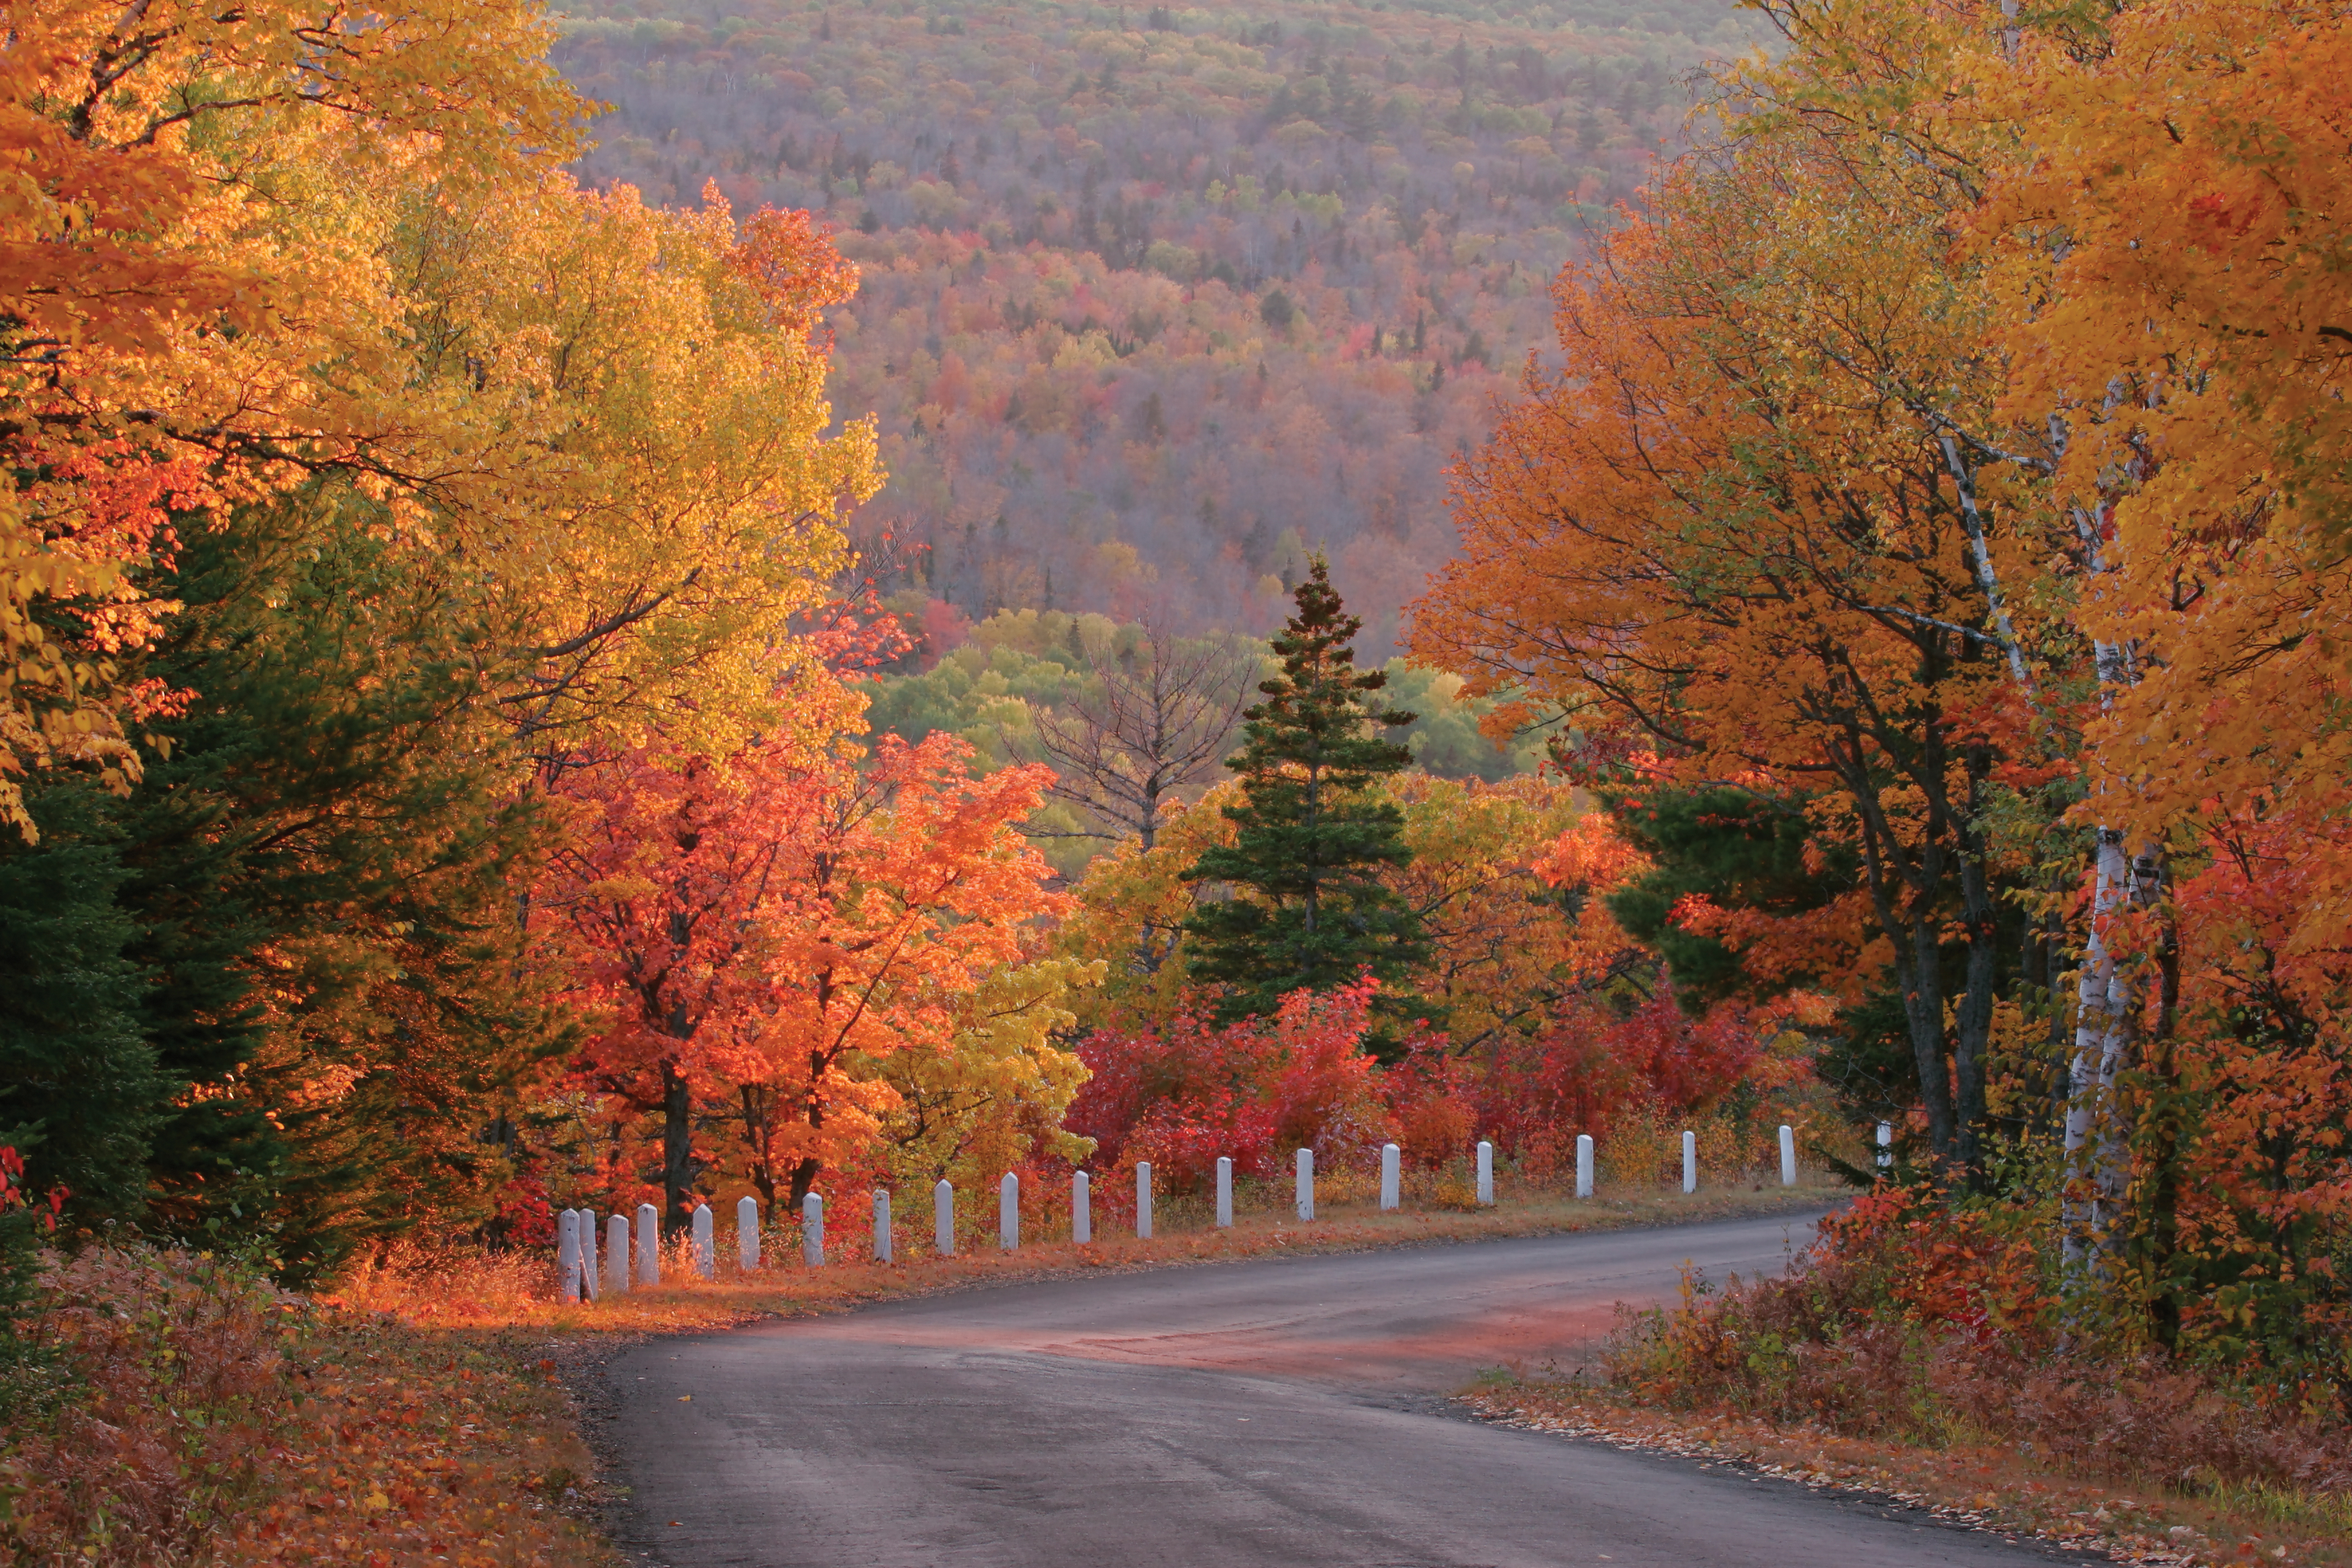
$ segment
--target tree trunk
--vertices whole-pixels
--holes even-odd
[[[776,1183],[772,1159],[772,1130],[764,1089],[759,1085],[744,1084],[740,1090],[747,1144],[751,1152],[749,1174],[759,1194],[763,1213],[773,1213],[776,1200]]]
[[[814,1181],[822,1169],[822,1163],[814,1157],[805,1157],[794,1163],[792,1173],[790,1194],[790,1206],[793,1212],[797,1214],[804,1198],[813,1188]]]
[[[2146,1178],[2144,1200],[2147,1221],[2143,1284],[2158,1341],[2168,1351],[2178,1347],[2181,1319],[2179,1292],[2170,1288],[2170,1264],[2179,1248],[2179,1190],[2183,1106],[2175,1076],[2172,1039],[2179,989],[2179,945],[2177,930],[2168,917],[2158,958],[2159,993],[2158,1016],[2146,1055],[2150,1090],[2150,1124],[2140,1152]]]
[[[680,1232],[690,1224],[691,1210],[688,1199],[692,1195],[698,1173],[691,1153],[691,1098],[689,1082],[671,1059],[665,1058],[661,1064],[664,1090],[664,1181],[667,1208],[664,1226],[665,1232]]]
[[[1967,932],[1964,988],[1956,1011],[1954,1067],[1956,1133],[1952,1157],[1966,1181],[1974,1185],[1983,1175],[1988,1112],[1988,1066],[1999,972],[1998,927],[1988,880],[1981,861],[1972,855],[1963,855],[1959,870],[1963,899],[1962,922]]]
[[[1906,922],[1912,953],[1896,963],[1897,982],[1902,989],[1906,1024],[1918,1073],[1931,1149],[1939,1163],[1956,1158],[1956,1140],[1946,1041],[1940,968],[1940,923],[1931,915]]]
[[[2108,924],[2127,909],[2133,882],[2120,832],[2102,826],[2095,842],[2091,921],[2077,984],[2077,1025],[2069,1076],[2069,1102],[2064,1130],[2067,1183],[2062,1204],[2063,1258],[2069,1268],[2080,1268],[2105,1249],[2104,1231],[2126,1188],[2112,1091],[2129,1048],[2135,1005],[2131,978],[2118,962],[2109,940]]]
[[[1971,747],[1968,754],[1967,816],[1960,829],[1957,858],[1966,947],[1963,990],[1956,1009],[1954,1051],[1956,1139],[1953,1156],[1965,1180],[1973,1185],[1983,1178],[1988,1114],[1988,1066],[1998,984],[2000,953],[1997,912],[1984,860],[1981,836],[1975,827],[1981,806],[1981,785],[1991,762],[1984,747]]]
[[[805,1156],[794,1163],[791,1176],[790,1203],[796,1212],[823,1168],[822,1162],[814,1156]],[[824,1125],[824,1106],[813,1090],[806,1110],[806,1122],[812,1130],[821,1131]],[[821,1083],[828,1062],[823,1052],[812,1052],[810,1058],[810,1082],[812,1086]],[[828,994],[831,985],[827,983],[820,988]]]

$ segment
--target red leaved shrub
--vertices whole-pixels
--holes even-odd
[[[1496,1044],[1476,1093],[1476,1120],[1507,1156],[1534,1154],[1581,1131],[1603,1138],[1619,1116],[1636,1106],[1680,1113],[1709,1109],[1755,1068],[1763,1055],[1758,1026],[1737,1007],[1719,1007],[1699,1020],[1685,1016],[1668,995],[1661,994],[1622,1017],[1597,999],[1571,1002],[1532,1036],[1506,1036]]]
[[[1285,999],[1276,1016],[1216,1027],[1198,1007],[1180,1014],[1163,1028],[1095,1031],[1077,1049],[1094,1075],[1075,1100],[1064,1126],[1097,1142],[1092,1164],[1100,1170],[1127,1169],[1146,1159],[1170,1191],[1197,1190],[1209,1180],[1217,1157],[1232,1158],[1238,1173],[1267,1176],[1297,1147],[1311,1148],[1327,1165],[1356,1157],[1393,1135],[1378,1064],[1361,1048],[1376,983],[1368,980],[1319,996],[1303,990]]]
[[[0,1396],[0,1562],[98,1568],[194,1568],[212,1564],[487,1568],[528,1562],[557,1568],[609,1563],[609,1552],[557,1505],[591,1466],[543,1361],[534,1372],[520,1363],[540,1346],[421,1331],[379,1313],[333,1309],[280,1295],[242,1268],[180,1252],[96,1248],[67,1259],[51,1254],[9,1345],[16,1351]]]
[[[152,1255],[94,1248],[69,1259],[51,1259],[33,1308],[17,1324],[29,1362],[10,1389],[9,1442],[0,1452],[0,1493],[11,1505],[0,1516],[0,1537],[16,1561],[37,1561],[86,1548],[75,1561],[165,1564],[205,1560],[208,1539],[251,1500],[266,1479],[272,1434],[286,1418],[291,1399],[277,1326],[280,1305],[271,1290],[234,1269],[184,1253]]]

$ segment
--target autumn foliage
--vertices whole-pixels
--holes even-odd
[[[2243,1379],[2229,1367],[2199,1368],[2146,1353],[2114,1362],[2065,1353],[2060,1282],[2041,1231],[2048,1214],[2013,1209],[1952,1215],[1932,1192],[1890,1186],[1870,1194],[1822,1225],[1822,1237],[1785,1279],[1691,1280],[1680,1311],[1652,1311],[1622,1330],[1609,1352],[1610,1373],[1628,1393],[1675,1408],[1740,1413],[1843,1434],[1934,1444],[1955,1424],[2059,1473],[2149,1477],[2189,1492],[2244,1486],[2326,1495],[2352,1480],[2352,1456],[2334,1393],[2325,1383]]]
[[[1149,1163],[1174,1192],[1202,1189],[1219,1158],[1274,1184],[1299,1148],[1351,1178],[1393,1141],[1433,1190],[1487,1139],[1515,1178],[1557,1178],[1591,1134],[1612,1181],[1669,1181],[1689,1128],[1709,1181],[1764,1160],[1776,1127],[1870,1190],[1795,1278],[1694,1300],[1626,1348],[1620,1373],[1654,1397],[1913,1436],[1947,1418],[2266,1484],[2342,1483],[2352,1259],[2352,755],[2345,680],[2352,292],[2343,263],[2352,17],[2322,0],[2162,0],[2032,9],[1991,0],[1759,0],[1784,48],[1706,68],[1707,119],[1633,192],[1663,100],[1617,48],[1572,70],[1498,22],[1485,57],[1403,15],[1296,39],[1052,14],[1075,83],[1003,72],[1042,47],[1002,18],[782,13],[716,30],[436,0],[378,10],[65,1],[7,9],[0,73],[0,1279],[14,1489],[68,1443],[104,1452],[89,1475],[26,1483],[10,1544],[59,1554],[131,1519],[165,1550],[231,1514],[255,1554],[300,1558],[328,1511],[370,1540],[495,1535],[458,1429],[354,1366],[366,1335],[205,1268],[172,1280],[100,1238],[143,1226],[313,1289],[426,1224],[488,1248],[541,1247],[559,1207],[790,1205],[1020,1173],[1029,1194]],[[1091,692],[1175,641],[1113,620],[1208,587],[1291,658],[1223,785],[1215,723],[1092,858],[1075,821]],[[548,65],[556,39],[640,121],[693,69],[741,70],[780,110],[739,148],[582,134],[590,110]],[[949,65],[871,154],[838,131],[876,37]],[[1502,336],[1538,320],[1552,339],[1484,425]],[[1402,626],[1419,667],[1351,672],[1447,549]],[[1450,531],[1421,525],[1436,452],[1458,442]],[[1332,676],[1433,700],[1284,703]],[[420,1459],[358,1462],[395,1425]],[[1262,644],[1215,644],[1238,691]],[[342,1366],[299,1399],[289,1366]]]
[[[2151,1346],[2214,1366],[2254,1363],[2341,1387],[2351,1217],[2344,1041],[2341,644],[2347,295],[2331,254],[2343,228],[2345,103],[2325,73],[2352,43],[2342,7],[2294,1],[2147,0],[2098,10],[1769,0],[1788,48],[1715,73],[1725,134],[1662,169],[1628,222],[1556,284],[1559,367],[1530,366],[1520,399],[1454,477],[1465,552],[1416,607],[1414,649],[1511,703],[1496,722],[1561,711],[1579,726],[1559,754],[1654,850],[1649,924],[1720,993],[1768,1006],[1817,986],[1829,1011],[1801,1022],[1854,1121],[1893,1121],[1906,1164],[1941,1182],[1957,1217],[1840,1236],[1829,1255],[1849,1269],[1911,1245],[1969,1247],[1975,1205],[2014,1201],[2042,1218],[2063,1266],[2033,1286],[2120,1356]],[[1858,1314],[1912,1311],[1900,1291]],[[2005,1268],[2032,1255],[2012,1230]]]
[[[949,1063],[973,1043],[964,1001],[1027,953],[1029,923],[1059,910],[1043,861],[1016,830],[1042,795],[1044,770],[1014,767],[973,781],[967,745],[940,733],[914,747],[885,736],[869,758],[844,747],[812,752],[779,738],[715,760],[654,745],[572,763],[560,786],[572,807],[571,832],[538,896],[580,1002],[596,1027],[570,1070],[578,1085],[612,1101],[596,1184],[625,1199],[642,1180],[634,1117],[661,1117],[660,1170],[668,1214],[681,1223],[709,1180],[748,1183],[770,1206],[798,1202],[822,1173],[873,1174],[893,1115],[906,1107],[892,1080],[901,1055]]]
[[[1368,979],[1323,995],[1297,991],[1268,1018],[1250,1017],[1219,1028],[1203,1010],[1187,1007],[1162,1025],[1094,1031],[1079,1047],[1092,1075],[1070,1110],[1069,1126],[1096,1141],[1096,1159],[1107,1169],[1128,1169],[1145,1160],[1177,1190],[1201,1191],[1220,1157],[1233,1158],[1238,1174],[1272,1177],[1297,1148],[1312,1149],[1324,1167],[1361,1158],[1397,1133],[1380,1068],[1363,1047],[1378,983]]]

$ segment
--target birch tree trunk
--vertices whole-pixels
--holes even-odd
[[[2134,861],[2118,829],[2103,822],[2096,829],[2089,927],[2076,988],[2077,1021],[2068,1077],[2068,1104],[2064,1125],[2065,1181],[2061,1218],[2063,1259],[2070,1273],[2095,1268],[2109,1247],[2108,1232],[2126,1198],[2129,1181],[2129,1129],[2113,1091],[2128,1063],[2142,999],[2138,964],[2119,960],[2112,930],[2122,916],[2153,905],[2160,893],[2160,863],[2151,856]],[[2137,682],[2132,651],[2123,644],[2098,640],[2093,645],[2103,709],[2111,709],[2115,694]],[[2093,580],[2109,573],[2098,516],[2077,507],[2073,514]]]
[[[2108,926],[2125,910],[2131,880],[2120,832],[2103,826],[2097,830],[2089,930],[2076,986],[2077,1018],[2068,1079],[2068,1105],[2064,1123],[2066,1183],[2062,1203],[2063,1256],[2068,1270],[2080,1270],[2101,1249],[2103,1234],[2123,1188],[2113,1160],[2113,1089],[2129,1046],[2135,997],[2108,940]]]

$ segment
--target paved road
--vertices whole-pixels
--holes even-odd
[[[695,1568],[1550,1568],[1566,1563],[1990,1568],[2078,1560],[1936,1525],[1923,1516],[1667,1459],[1464,1421],[1443,1398],[1484,1367],[1570,1358],[1611,1323],[1615,1303],[1666,1298],[1685,1258],[1720,1274],[1775,1268],[1809,1225],[1753,1221],[1198,1267],[976,1289],[723,1334],[651,1342],[609,1366],[619,1416],[612,1435],[633,1500],[621,1542],[633,1559]]]

